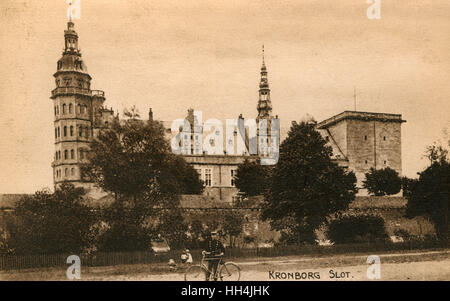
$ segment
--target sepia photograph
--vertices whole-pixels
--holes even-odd
[[[293,285],[308,282],[450,281],[449,217],[450,163],[450,4],[449,0],[185,0],[0,0],[0,274],[1,282],[34,281],[143,281],[179,281],[179,287],[171,292],[174,296],[244,296],[248,297],[275,296],[276,282],[289,282]]]

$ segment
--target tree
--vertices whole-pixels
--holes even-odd
[[[435,228],[437,238],[445,244],[448,240],[449,226],[449,205],[450,183],[450,162],[442,160],[434,161],[429,167],[419,174],[419,180],[412,186],[411,193],[407,197],[408,201],[407,206],[407,216],[411,217],[423,215],[429,217]]]
[[[261,165],[259,162],[250,162],[247,158],[243,163],[238,165],[238,168],[236,173],[235,182],[236,187],[246,196],[251,196],[262,195],[266,191],[268,186],[267,181],[269,177],[269,167]]]
[[[424,157],[426,157],[429,161],[430,159],[430,164],[433,164],[435,162],[443,162],[447,161],[448,154],[448,150],[444,147],[435,143],[432,145],[427,147],[425,153]],[[449,142],[449,147],[450,145],[450,140]]]
[[[299,123],[293,122],[287,137],[280,146],[280,157],[278,163],[273,169],[268,191],[265,195],[265,207],[262,213],[262,219],[270,220],[271,228],[280,231],[287,242],[292,243],[315,243],[315,238],[314,230],[326,222],[327,216],[348,208],[348,204],[353,200],[356,193],[356,178],[353,172],[347,172],[331,160],[332,149],[315,129],[315,124],[303,122]]]
[[[31,196],[25,196],[18,202],[15,212],[17,221],[10,233],[10,239],[8,246],[13,249],[16,254],[57,254],[61,253],[80,254],[91,246],[94,233],[92,227],[97,220],[95,214],[88,205],[84,204],[83,197],[85,192],[83,188],[76,188],[71,184],[64,183],[53,193],[46,191],[39,191]]]
[[[229,237],[230,247],[234,247],[236,237],[240,235],[242,233],[243,225],[243,215],[237,211],[228,211],[223,215],[223,219],[222,224],[224,234],[228,236]]]
[[[179,230],[172,227],[162,227],[162,223],[167,222],[166,215],[177,216],[177,222],[182,222],[179,205],[179,195],[185,193],[201,193],[203,186],[195,170],[181,157],[170,152],[169,144],[164,135],[164,128],[158,121],[152,121],[144,122],[137,119],[138,115],[133,110],[129,115],[130,119],[121,122],[115,121],[109,128],[103,129],[92,143],[88,163],[83,170],[85,174],[104,190],[113,194],[115,198],[114,204],[104,210],[103,218],[108,225],[108,230],[100,237],[99,248],[105,250],[116,250],[145,249],[150,246],[150,240],[162,229],[168,229]]]
[[[387,241],[389,237],[386,231],[384,219],[380,216],[365,214],[359,215],[343,215],[331,221],[328,226],[327,233],[328,239],[336,244],[374,242],[382,242]]]
[[[387,167],[387,168],[377,170],[372,167],[369,172],[365,174],[365,179],[363,182],[363,188],[367,189],[369,193],[373,194],[377,196],[391,195],[400,192],[402,184],[402,181],[397,172],[391,168]]]

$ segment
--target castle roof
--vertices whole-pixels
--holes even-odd
[[[393,122],[397,122],[401,123],[407,121],[402,119],[402,115],[400,114],[378,113],[368,112],[348,111],[344,111],[344,112],[322,121],[317,124],[317,129],[325,129],[335,124],[345,120],[353,120],[370,121]]]

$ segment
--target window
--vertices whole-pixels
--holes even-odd
[[[365,164],[368,164],[368,162],[369,161],[365,160]]]
[[[60,137],[60,127],[57,128],[58,135],[56,136]]]
[[[55,105],[54,110],[54,114],[56,117],[57,113],[57,110]]]
[[[364,138],[364,140],[367,140],[367,135],[365,135]]]
[[[73,126],[70,126],[70,136],[73,136],[74,130]]]
[[[80,149],[79,151],[79,155],[80,159],[84,159],[84,153],[83,149]]]
[[[57,135],[57,128],[55,128],[55,140],[58,136]]]
[[[66,175],[64,176],[68,176],[68,168],[65,168],[64,174]]]
[[[200,179],[202,178],[202,170],[197,168],[195,168],[195,169],[198,174]]]
[[[57,112],[58,115],[59,113],[59,105],[56,106]]]
[[[71,102],[69,105],[69,114],[72,114],[73,106]]]
[[[68,159],[68,150],[65,150],[64,153],[64,159]]]
[[[63,104],[62,108],[63,106],[63,114],[66,114],[66,104]]]
[[[81,114],[81,106],[79,103],[77,106],[77,110],[78,114]]]
[[[75,172],[74,168],[71,168],[71,176],[74,176]]]
[[[212,178],[211,169],[205,169],[205,186],[211,187],[212,185]]]
[[[82,134],[83,128],[80,124],[79,129],[79,137],[82,137]]]
[[[231,172],[231,186],[234,187],[235,187],[235,182],[236,170],[233,169],[229,172]]]
[[[74,159],[74,151],[72,148],[71,153],[71,159]]]
[[[64,137],[68,136],[67,135],[67,126],[64,126]]]
[[[61,151],[58,151],[58,159],[61,159]]]
[[[386,136],[385,137],[384,135],[383,140],[386,141]]]
[[[89,138],[89,127],[86,127],[85,130],[85,134],[86,138]]]
[[[384,159],[384,165],[388,164],[387,163],[386,159],[385,161]]]

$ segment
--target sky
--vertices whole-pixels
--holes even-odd
[[[450,0],[381,0],[381,20],[369,20],[365,12],[369,6],[365,0],[299,0],[295,1],[205,0],[81,0],[81,18],[74,21],[83,57],[92,78],[91,88],[106,91],[106,105],[120,112],[127,107],[136,106],[145,119],[151,106],[156,119],[168,121],[185,117],[188,107],[203,111],[203,120],[210,118],[236,118],[241,112],[245,118],[255,118],[261,65],[261,46],[265,44],[265,57],[271,91],[273,113],[279,116],[282,127],[288,127],[293,120],[301,120],[307,113],[320,121],[346,110],[354,110],[354,88],[357,93],[357,111],[399,113],[407,122],[402,125],[402,148],[403,174],[414,178],[428,163],[422,157],[426,146],[448,138],[450,115]],[[68,21],[66,0],[27,1],[19,0],[0,0],[0,193],[30,193],[53,185],[51,163],[54,151],[53,106],[49,96],[55,85],[53,76],[64,45],[64,30]]]

